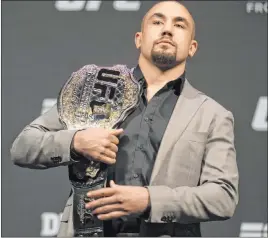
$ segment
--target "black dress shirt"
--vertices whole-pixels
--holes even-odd
[[[161,141],[182,88],[185,80],[185,73],[175,80],[169,82],[154,95],[148,103],[146,97],[146,91],[147,85],[139,66],[134,69],[134,75],[142,86],[141,100],[139,105],[132,114],[131,113],[121,125],[125,132],[119,137],[120,142],[118,147],[118,151],[116,159],[116,164],[109,169],[109,175],[108,180],[113,179],[116,183],[121,185],[144,186],[149,185],[151,174]],[[131,216],[120,218],[106,223],[107,229],[111,236],[120,232],[139,232],[139,216],[131,215]]]

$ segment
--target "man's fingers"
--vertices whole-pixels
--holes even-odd
[[[91,198],[98,198],[107,196],[111,196],[115,194],[116,190],[117,189],[106,187],[108,188],[102,188],[97,190],[91,191],[87,193],[87,196]]]
[[[128,215],[128,213],[124,211],[115,211],[105,214],[101,214],[97,216],[99,220],[108,220],[112,219],[117,218]]]
[[[97,160],[106,164],[109,164],[110,165],[115,163],[116,161],[116,160],[109,157],[101,154],[101,155],[98,156]]]
[[[107,197],[103,197],[89,202],[84,206],[88,209],[91,209],[92,211],[92,209],[108,205],[116,203],[117,201],[115,196],[111,196]]]
[[[115,144],[111,143],[108,147],[110,150],[116,153],[118,152],[118,148]]]
[[[96,215],[98,214],[102,214],[118,211],[124,211],[122,207],[122,204],[114,203],[116,204],[111,204],[99,207],[96,208],[93,212],[94,216],[96,213]]]
[[[102,155],[108,156],[110,158],[114,160],[116,157],[116,153],[113,151],[109,149],[104,149],[104,152],[103,150]]]
[[[114,188],[120,186],[116,184],[115,183],[112,179],[110,182],[110,187]]]
[[[111,134],[110,134],[108,138],[111,142],[115,144],[119,144],[119,140],[115,135]]]
[[[122,128],[120,129],[114,129],[110,131],[110,134],[117,136],[118,136],[123,133],[124,130]]]

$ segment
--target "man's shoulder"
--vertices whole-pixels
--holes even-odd
[[[207,108],[208,110],[212,111],[216,114],[227,114],[232,113],[230,109],[228,108],[211,96],[210,96],[202,91],[192,86],[198,93],[201,97],[205,98],[205,100],[203,106]]]
[[[218,101],[215,101],[217,100],[207,95],[205,95],[207,99],[207,101],[206,102],[209,107],[214,109],[215,112],[222,113],[230,113],[230,109],[229,109]]]

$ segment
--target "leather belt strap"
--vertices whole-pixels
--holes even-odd
[[[74,199],[73,204],[73,216],[74,236],[77,237],[103,237],[104,235],[103,221],[99,220],[95,215],[93,215],[91,210],[85,208],[85,204],[91,200],[86,196],[86,195],[88,191],[99,189],[104,187],[104,182],[102,182],[98,184],[90,187],[73,187],[74,194],[73,199]]]

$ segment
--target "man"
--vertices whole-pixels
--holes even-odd
[[[123,123],[120,129],[110,130],[89,128],[81,131],[72,131],[64,130],[59,120],[56,106],[27,126],[15,140],[11,149],[12,159],[16,165],[30,168],[43,169],[75,163],[82,155],[111,165],[113,174],[108,187],[90,192],[86,196],[96,199],[87,203],[86,207],[92,209],[99,219],[105,221],[107,236],[130,236],[138,232],[140,236],[200,236],[200,222],[223,220],[232,218],[238,201],[238,173],[234,143],[234,122],[232,113],[209,97],[192,87],[186,78],[185,70],[187,58],[194,56],[198,46],[195,36],[195,22],[186,7],[175,1],[164,1],[156,4],[148,11],[143,20],[140,32],[135,34],[135,43],[140,52],[138,64],[134,71],[135,76],[143,86],[140,105]],[[73,236],[72,211],[72,194],[66,204],[62,217],[60,230],[58,236]]]

